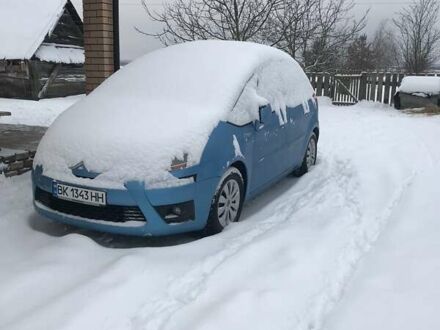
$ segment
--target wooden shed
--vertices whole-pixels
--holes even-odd
[[[84,54],[83,23],[75,8],[69,0],[46,0],[42,1],[30,0],[0,0],[0,97],[30,99],[38,100],[42,98],[59,97],[84,93],[85,89]]]

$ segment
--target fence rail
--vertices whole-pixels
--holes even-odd
[[[349,105],[354,104],[361,100],[367,100],[384,103],[384,104],[393,105],[393,97],[404,76],[407,75],[415,75],[415,74],[394,73],[386,72],[364,72],[357,74],[348,74],[312,73],[307,74],[314,89],[317,96],[326,96],[332,98],[333,104],[344,105]],[[416,75],[422,76],[440,76],[440,73],[425,73]]]

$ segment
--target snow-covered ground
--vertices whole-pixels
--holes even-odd
[[[33,212],[29,174],[0,181],[0,329],[228,329],[411,329],[439,329],[440,287],[440,242],[439,201],[440,117],[409,116],[379,105],[364,103],[351,107],[334,107],[321,98],[321,133],[318,165],[301,179],[289,177],[245,206],[241,222],[232,224],[222,233],[215,236],[198,239],[190,235],[158,239],[128,238],[81,231],[48,222]]]
[[[80,100],[85,95],[80,95],[74,96],[60,98],[46,99],[36,101],[28,100],[12,99],[0,98],[0,111],[11,112],[12,116],[0,117],[0,124],[17,124],[39,126],[48,126],[55,120],[58,115],[70,106]]]

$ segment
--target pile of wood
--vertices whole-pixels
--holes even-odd
[[[4,174],[7,178],[8,177],[19,175],[29,171],[32,169],[33,159],[35,155],[35,151],[20,151],[10,155],[2,156],[0,154],[0,174]]]

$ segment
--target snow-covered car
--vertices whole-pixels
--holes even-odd
[[[243,203],[291,172],[301,176],[315,163],[319,133],[318,118],[318,105],[308,78],[295,60],[280,50],[252,43],[225,41],[197,41],[160,49],[144,56],[117,72],[92,93],[60,115],[44,136],[38,148],[32,172],[35,208],[41,214],[57,221],[94,230],[131,235],[164,235],[205,229],[207,233],[219,232],[230,223],[239,219]]]
[[[420,76],[405,76],[403,79],[394,97],[394,104],[396,109],[420,108],[428,106],[440,106],[440,77]]]

